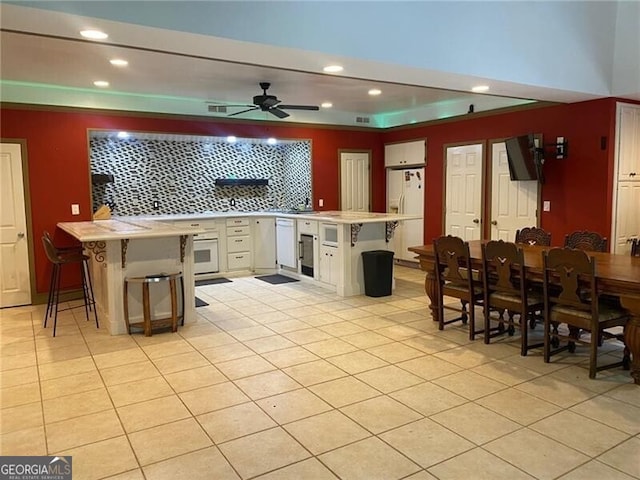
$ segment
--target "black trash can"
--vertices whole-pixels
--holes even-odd
[[[373,251],[366,251],[362,252],[365,287],[365,295],[372,297],[379,297],[391,295],[392,291],[393,263],[393,258],[394,252],[383,250],[375,250]]]

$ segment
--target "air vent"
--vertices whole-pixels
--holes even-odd
[[[214,113],[227,113],[227,107],[225,106],[212,105],[208,105],[208,111]]]
[[[370,122],[370,118],[368,117],[356,117],[356,123],[362,123],[369,124]]]

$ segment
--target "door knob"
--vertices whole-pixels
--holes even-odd
[[[497,226],[497,222],[498,221],[495,220],[491,221],[491,224],[495,226],[496,224]]]
[[[17,235],[17,237],[21,239],[25,237],[25,234],[23,232],[19,232]]]
[[[478,218],[474,218],[476,219],[473,219],[473,223],[478,224],[480,223],[480,220]]]

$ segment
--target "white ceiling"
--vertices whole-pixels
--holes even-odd
[[[262,93],[258,83],[264,81],[272,83],[269,94],[277,96],[284,104],[318,105],[330,101],[334,107],[314,112],[290,110],[291,117],[281,120],[265,112],[250,112],[233,118],[340,125],[356,125],[382,128],[466,114],[472,103],[476,112],[530,103],[534,100],[577,101],[598,97],[584,92],[560,92],[497,81],[492,81],[492,91],[498,90],[504,95],[498,96],[429,87],[429,77],[433,84],[459,86],[460,76],[451,75],[448,83],[445,73],[398,67],[395,75],[384,75],[389,66],[366,61],[282,48],[106,20],[100,20],[0,3],[2,101],[11,102],[225,117],[244,108],[229,106],[227,113],[209,113],[206,105],[251,105],[253,96]],[[356,61],[368,75],[332,75],[320,73],[320,66],[334,59],[346,63],[354,73]],[[92,42],[80,39],[78,31],[90,24],[109,33],[111,38],[101,42]],[[114,57],[128,59],[129,67],[117,68],[108,63]],[[111,86],[104,90],[93,86],[93,80],[108,80]],[[383,94],[372,98],[366,92],[373,87],[381,89]],[[481,79],[470,76],[466,84],[481,83]],[[406,83],[395,80],[401,69]],[[142,2],[152,9],[155,2]]]

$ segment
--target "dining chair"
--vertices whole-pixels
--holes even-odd
[[[527,227],[516,231],[515,239],[515,243],[522,244],[536,245],[545,246],[551,246],[551,234],[540,228],[536,227]]]
[[[584,251],[566,248],[555,248],[543,253],[543,270],[544,306],[545,319],[544,324],[544,361],[548,363],[551,356],[566,350],[572,353],[576,351],[576,343],[589,343],[589,378],[595,378],[597,371],[622,366],[627,370],[630,365],[630,353],[625,345],[623,352],[623,359],[619,362],[598,366],[598,349],[604,339],[613,339],[623,341],[621,328],[616,333],[608,330],[617,327],[624,327],[630,317],[629,313],[601,301],[597,292],[595,275],[596,261]],[[568,334],[556,327],[561,324],[567,324]],[[560,341],[567,341],[564,345],[560,346]],[[588,340],[585,332],[590,332]]]
[[[498,240],[489,242],[481,245],[483,267],[482,272],[484,296],[484,344],[490,344],[490,339],[505,333],[505,324],[508,336],[513,336],[516,326],[520,331],[521,355],[525,357],[530,349],[542,347],[544,343],[529,344],[528,325],[528,320],[532,321],[534,326],[536,313],[542,311],[544,304],[543,296],[530,288],[530,282],[526,279],[524,267],[524,254],[522,248],[514,243]],[[498,311],[497,326],[491,326],[495,321],[491,316],[492,311]],[[503,318],[506,311],[508,319]]]
[[[469,244],[459,237],[448,235],[434,239],[436,290],[436,296],[438,304],[438,323],[439,330],[443,330],[445,325],[459,321],[469,325],[469,339],[474,340],[476,334],[482,333],[482,329],[476,331],[475,314],[475,307],[483,304],[483,293],[480,272],[471,268]],[[445,310],[457,311],[460,315],[456,318],[445,320],[444,314]],[[452,297],[460,300],[460,308],[457,304],[445,304],[445,297]]]
[[[575,231],[565,236],[565,242],[564,246],[567,248],[577,249],[586,251],[603,252],[607,252],[607,238],[602,236],[598,232],[584,231]]]
[[[631,256],[640,256],[640,239],[638,238],[634,238],[631,244],[631,248],[630,252]]]

